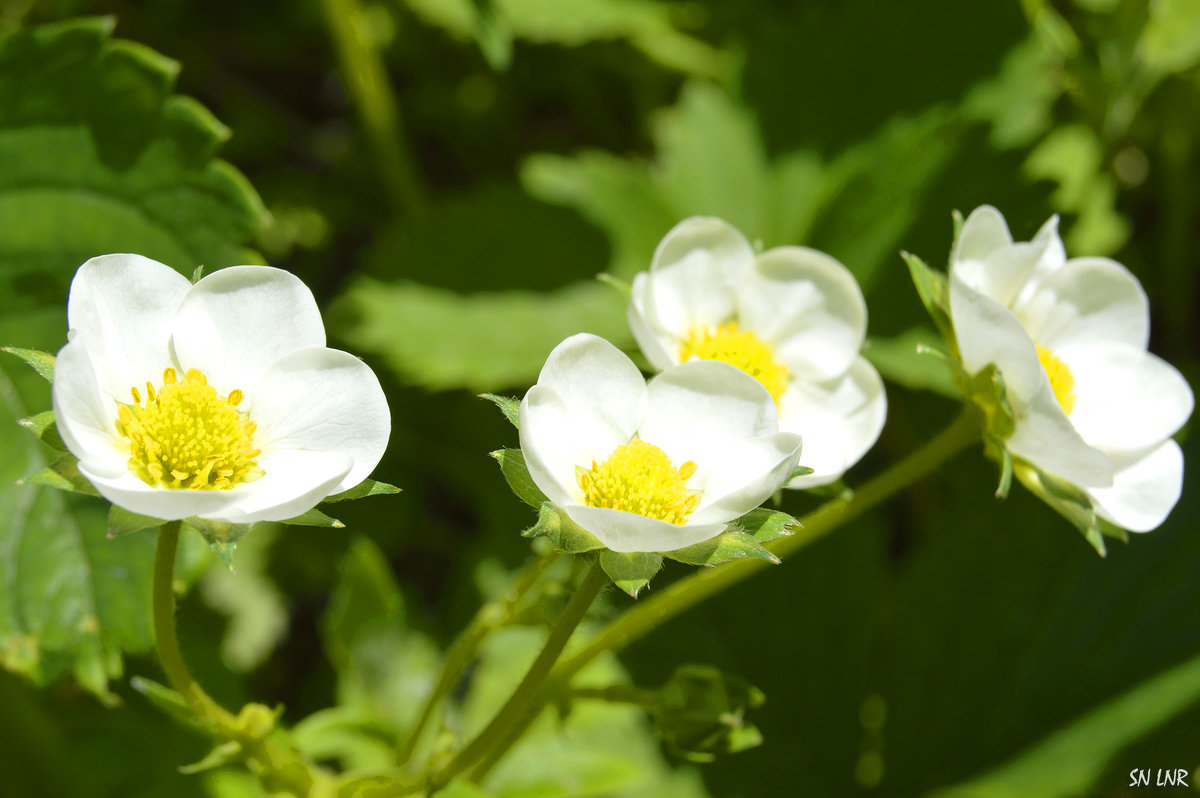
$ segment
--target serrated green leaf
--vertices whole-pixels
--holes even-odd
[[[500,465],[505,480],[517,497],[534,508],[541,508],[548,500],[533,481],[530,475],[521,450],[515,449],[502,449],[491,453],[492,457],[497,460]]]
[[[519,428],[519,416],[520,400],[510,397],[505,397],[488,393],[479,394],[479,398],[485,399],[494,403],[504,416],[514,427]]]
[[[24,361],[48,382],[53,382],[55,359],[54,355],[44,352],[16,347],[4,346],[0,350],[13,355]]]
[[[19,424],[29,430],[44,443],[59,451],[66,451],[66,446],[57,430],[53,411],[46,411],[21,419]]]
[[[738,559],[757,558],[778,564],[780,560],[748,534],[737,530],[728,530],[708,540],[677,550],[662,552],[663,556],[683,563],[700,566],[712,566]]]
[[[600,554],[600,565],[616,586],[635,599],[662,567],[663,555],[644,552],[621,553],[605,549]]]
[[[301,526],[311,526],[335,528],[345,528],[345,524],[338,520],[329,516],[320,510],[314,507],[301,514],[279,522],[286,525]]]
[[[369,479],[365,479],[356,486],[340,493],[323,498],[321,503],[334,503],[364,498],[379,495],[392,495],[400,493],[401,489],[387,483]]]
[[[338,313],[349,316],[343,334],[358,351],[377,353],[402,379],[433,389],[463,387],[475,391],[487,391],[534,382],[549,352],[566,337],[581,332],[591,332],[623,346],[632,340],[623,315],[621,299],[606,287],[589,280],[550,292],[512,291],[466,294],[414,283],[386,284],[364,277],[352,284],[340,302]]]
[[[113,504],[109,510],[107,529],[108,538],[113,538],[130,533],[152,528],[160,527],[166,522],[160,519],[135,513]]]
[[[521,533],[526,538],[544,537],[561,550],[568,553],[581,553],[604,548],[603,544],[590,533],[578,525],[563,510],[547,500],[540,507],[537,521],[534,526]]]

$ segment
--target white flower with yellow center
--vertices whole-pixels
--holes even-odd
[[[289,519],[309,509],[327,496],[353,487],[366,478],[381,458],[390,432],[390,414],[380,384],[371,369],[350,354],[325,347],[325,333],[316,302],[301,280],[282,270],[260,266],[237,266],[214,272],[194,285],[170,267],[137,255],[117,254],[90,259],[74,275],[68,302],[69,343],[58,352],[52,394],[57,426],[83,474],[109,501],[134,512],[166,520],[194,517],[238,523]]]
[[[669,552],[712,538],[778,490],[795,470],[801,442],[798,435],[778,431],[777,413],[771,396],[761,384],[732,366],[716,362],[694,362],[670,368],[647,383],[631,360],[610,343],[593,335],[581,334],[567,339],[554,349],[520,407],[520,443],[531,478],[546,497],[613,552]]]
[[[650,363],[659,370],[694,359],[724,361],[745,370],[767,389],[777,405],[780,429],[801,434],[805,440],[802,464],[814,472],[793,479],[786,487],[803,488],[834,482],[876,442],[886,417],[886,395],[877,371],[860,353],[867,325],[866,305],[856,280],[838,260],[815,250],[796,246],[779,247],[757,254],[740,232],[720,219],[694,216],[675,226],[660,243],[648,272],[640,273],[634,280],[628,318],[637,342]]]
[[[1030,242],[1014,243],[1002,214],[988,205],[975,210],[965,222],[952,252],[950,268],[950,314],[963,365],[972,374],[993,363],[1003,379],[1016,426],[1004,444],[1009,452],[1045,472],[1083,489],[1099,517],[1130,531],[1148,531],[1160,525],[1180,496],[1183,463],[1180,448],[1170,438],[1189,417],[1194,404],[1191,389],[1174,368],[1147,351],[1149,333],[1148,302],[1139,282],[1123,265],[1104,257],[1067,258],[1057,231],[1057,218],[1051,218]]]

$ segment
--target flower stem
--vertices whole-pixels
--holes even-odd
[[[505,745],[494,749],[471,775],[476,782],[482,779],[555,694],[559,694],[579,670],[605,651],[618,652],[653,629],[689,609],[707,598],[740,582],[769,565],[765,560],[747,559],[731,562],[715,568],[699,570],[636,605],[609,625],[584,648],[554,668],[545,687],[522,717],[522,723],[508,733]],[[775,541],[767,546],[782,559],[812,543],[925,476],[979,438],[983,420],[975,407],[968,407],[954,422],[926,444],[851,494],[829,501],[801,519],[800,528],[792,535]]]
[[[559,556],[560,552],[552,550],[537,556],[527,564],[510,589],[498,600],[489,602],[480,608],[468,627],[457,639],[447,656],[435,687],[425,704],[417,722],[400,753],[400,765],[410,759],[419,740],[440,701],[460,682],[463,673],[474,657],[482,641],[494,630],[508,623],[517,611],[522,600]]]
[[[192,677],[180,650],[176,632],[173,584],[176,555],[181,525],[181,521],[170,521],[160,527],[153,575],[152,602],[156,649],[164,670],[173,689],[180,694],[189,708],[215,738],[236,741],[241,744],[244,757],[255,764],[255,772],[276,791],[283,790],[301,798],[315,794],[330,795],[336,780],[334,776],[299,756],[293,749],[267,737],[273,729],[273,716],[267,726],[256,728],[248,722],[253,715],[246,710],[259,710],[258,717],[267,711],[265,707],[250,705],[243,712],[243,717],[234,716],[212,699]]]
[[[411,217],[421,217],[425,211],[425,196],[407,147],[402,119],[376,42],[370,40],[363,9],[357,0],[322,0],[326,19],[340,62],[342,77],[348,91],[355,103],[389,193],[398,210]]]
[[[593,562],[583,580],[552,629],[544,646],[516,689],[490,723],[449,764],[433,775],[430,781],[431,793],[439,789],[467,768],[494,749],[506,751],[528,724],[531,715],[541,708],[533,703],[544,682],[574,631],[601,590],[609,581],[597,559]]]
[[[170,521],[161,526],[157,544],[153,578],[153,619],[158,656],[172,688],[179,693],[191,710],[204,725],[214,731],[224,726],[234,724],[235,717],[214,701],[193,678],[179,648],[176,631],[173,584],[176,555],[181,525],[181,521]]]

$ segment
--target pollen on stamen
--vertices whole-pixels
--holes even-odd
[[[789,372],[786,366],[776,361],[772,348],[752,331],[740,328],[735,320],[718,325],[714,328],[705,326],[692,329],[680,348],[680,361],[685,362],[693,358],[722,361],[738,367],[760,382],[768,391],[777,404],[788,387]]]
[[[689,460],[676,469],[663,449],[635,438],[630,443],[617,447],[603,463],[593,461],[590,468],[577,467],[577,481],[584,494],[584,501],[589,506],[625,511],[682,526],[699,504],[700,492],[686,488],[686,483],[697,471],[697,464]]]
[[[235,407],[245,399],[243,390],[234,389],[224,399],[209,384],[203,372],[194,368],[187,369],[181,381],[175,368],[169,367],[163,370],[162,388],[158,391],[147,381],[145,403],[138,388],[131,388],[134,405],[118,405],[117,431],[129,442],[129,470],[146,483],[158,487],[180,489],[225,489],[260,478],[264,473],[255,460],[262,452],[252,441],[257,425]]]

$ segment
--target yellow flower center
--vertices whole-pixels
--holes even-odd
[[[236,389],[223,399],[208,383],[205,376],[199,369],[188,369],[181,382],[174,368],[166,368],[163,374],[162,386],[158,391],[147,381],[145,404],[137,387],[131,387],[133,405],[118,404],[117,431],[129,441],[130,457],[128,464],[130,471],[149,485],[167,488],[203,489],[228,489],[240,483],[254,481],[264,474],[254,460],[262,452],[252,443],[257,424],[235,408],[244,398],[243,392]]]
[[[753,331],[740,329],[736,322],[727,322],[713,329],[705,327],[691,330],[681,349],[680,358],[684,363],[693,357],[726,362],[743,370],[759,381],[768,391],[777,404],[787,387],[788,368],[775,360],[771,347],[760,339]]]
[[[1035,344],[1039,360],[1049,379],[1054,395],[1065,413],[1069,415],[1073,408],[1076,397],[1074,393],[1074,380],[1068,367],[1049,350]]]
[[[700,492],[689,490],[685,484],[696,472],[697,464],[689,460],[676,469],[664,451],[637,438],[616,448],[601,465],[593,461],[590,469],[577,468],[577,480],[585,495],[585,505],[625,511],[683,526],[700,500]]]

